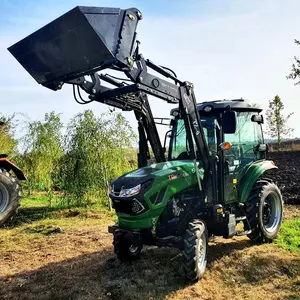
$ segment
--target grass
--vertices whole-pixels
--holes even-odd
[[[253,246],[246,237],[236,237],[230,240],[218,239],[210,244],[207,271],[203,279],[198,283],[191,285],[183,281],[181,265],[181,253],[175,249],[146,247],[140,259],[132,263],[121,263],[115,259],[112,246],[112,237],[107,231],[107,225],[115,222],[115,215],[102,207],[95,205],[89,208],[71,209],[62,209],[53,202],[51,207],[48,206],[47,197],[38,195],[22,200],[22,206],[18,215],[7,227],[0,229],[0,299],[108,299],[148,299],[247,299],[300,299],[300,258],[291,237],[296,236],[299,223],[300,211],[295,211],[292,206],[286,208],[286,220],[283,224],[277,243]]]
[[[288,220],[283,223],[281,229],[280,233],[277,239],[276,238],[276,243],[283,248],[293,252],[300,255],[300,218],[295,218],[297,219]]]
[[[64,225],[65,222],[68,227],[68,218],[72,217],[79,216],[78,220],[83,220],[89,217],[93,218],[103,219],[103,217],[106,222],[106,217],[115,217],[114,212],[109,212],[106,208],[99,204],[93,204],[88,207],[72,208],[66,208],[62,206],[60,201],[58,197],[54,196],[51,200],[51,205],[49,199],[45,193],[38,192],[28,197],[24,197],[22,200],[21,207],[19,208],[17,217],[13,218],[7,225],[6,228],[12,228],[26,224],[30,224],[34,222],[36,225],[40,225],[39,220],[41,220],[41,223],[51,223],[51,220],[55,220],[55,222]]]

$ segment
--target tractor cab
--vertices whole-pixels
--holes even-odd
[[[198,108],[206,141],[210,156],[218,156],[219,183],[223,192],[219,195],[224,202],[236,201],[237,195],[237,189],[236,187],[243,172],[252,162],[259,160],[264,159],[267,151],[267,147],[264,143],[262,127],[264,117],[260,114],[262,109],[252,105],[248,102],[242,99],[235,100],[219,100],[199,103]],[[187,160],[191,159],[193,152],[190,148],[187,139],[184,121],[180,116],[177,109],[172,109],[171,114],[174,118],[172,122],[173,127],[169,147],[168,160]]]

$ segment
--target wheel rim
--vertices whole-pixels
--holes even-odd
[[[129,252],[132,254],[136,253],[138,251],[139,247],[139,245],[137,244],[133,244],[129,246]]]
[[[270,193],[266,198],[264,201],[262,219],[264,228],[267,232],[272,233],[277,230],[279,225],[280,225],[282,212],[281,200],[280,196],[276,193]]]
[[[207,243],[206,242],[206,238],[205,234],[202,234],[201,239],[200,237],[199,242],[197,248],[197,252],[198,256],[197,259],[197,263],[198,271],[201,271],[204,267],[205,269],[206,259],[206,251],[207,251],[206,247]]]
[[[9,203],[9,194],[7,189],[1,182],[0,184],[0,213],[4,212],[6,209]]]

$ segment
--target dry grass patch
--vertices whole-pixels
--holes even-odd
[[[185,283],[181,269],[181,253],[175,249],[149,247],[144,250],[140,259],[131,263],[121,263],[115,259],[112,246],[112,237],[107,231],[107,224],[112,224],[114,217],[112,213],[96,210],[80,210],[76,212],[67,210],[56,210],[46,214],[46,219],[38,218],[34,220],[21,214],[22,222],[17,221],[9,227],[0,230],[0,299],[120,299],[124,300],[135,299],[244,299],[300,299],[300,257],[280,248],[275,244],[253,246],[246,237],[237,237],[231,240],[218,239],[210,243],[207,272],[201,281],[192,285]],[[61,228],[63,232],[48,232],[57,227]]]

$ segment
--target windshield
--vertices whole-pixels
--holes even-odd
[[[193,153],[190,149],[186,134],[186,129],[184,125],[184,119],[178,119],[176,124],[175,124],[172,138],[171,143],[171,151],[170,156],[171,160],[175,160],[190,159],[193,157]],[[211,153],[216,153],[217,149],[216,124],[217,122],[214,116],[210,117],[201,117],[201,122],[206,140],[209,149]]]
[[[189,150],[188,143],[186,135],[186,130],[184,125],[184,121],[183,119],[179,119],[174,127],[173,138],[172,136],[171,154],[171,158],[172,160],[181,159],[181,157],[188,156]]]

